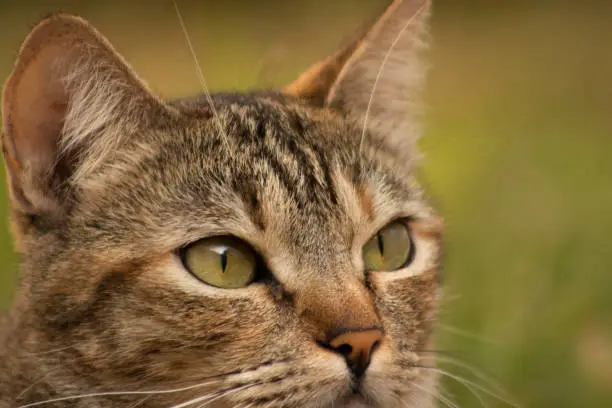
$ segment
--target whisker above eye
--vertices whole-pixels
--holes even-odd
[[[219,115],[215,107],[203,73],[202,68],[193,45],[181,12],[178,5],[177,0],[172,0],[176,13],[188,47],[194,61],[197,77],[203,89],[204,94],[213,114],[213,116],[218,127],[221,135],[224,142],[224,146],[229,150],[228,141],[228,137],[224,129]]]

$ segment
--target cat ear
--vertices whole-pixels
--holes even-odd
[[[358,40],[309,69],[285,89],[286,93],[303,98],[314,104],[337,109],[372,131],[385,137],[398,148],[413,149],[417,136],[414,117],[418,106],[416,102],[418,90],[422,84],[424,67],[419,59],[419,55],[425,45],[424,39],[430,7],[430,0],[395,0],[373,26]]]
[[[57,215],[70,200],[70,184],[91,171],[129,135],[145,124],[148,118],[166,107],[152,94],[105,39],[85,21],[75,16],[57,15],[44,20],[35,27],[23,43],[13,71],[5,84],[2,97],[3,149],[14,207],[23,213],[31,215],[52,214]]]

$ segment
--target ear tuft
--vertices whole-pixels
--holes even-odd
[[[68,199],[67,192],[70,186],[91,172],[131,134],[147,124],[146,120],[167,107],[153,95],[102,35],[81,18],[67,15],[55,15],[44,20],[35,27],[23,43],[13,71],[5,84],[2,97],[2,109],[4,133],[3,148],[14,202],[21,211],[32,214],[58,213]]]

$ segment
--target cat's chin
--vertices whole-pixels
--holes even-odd
[[[374,406],[367,402],[365,398],[360,395],[354,394],[344,398],[338,403],[333,405],[334,407],[343,408],[374,408]]]

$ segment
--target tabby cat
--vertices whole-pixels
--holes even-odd
[[[432,349],[432,333],[440,291],[441,223],[415,179],[417,155],[416,94],[422,82],[423,66],[420,62],[430,5],[428,0],[394,1],[362,37],[316,65],[280,91],[210,94],[168,102],[153,94],[103,36],[78,16],[56,15],[39,22],[26,39],[2,92],[3,149],[10,190],[15,245],[22,257],[20,289],[0,335],[0,407],[175,407],[433,408],[436,380]]]

